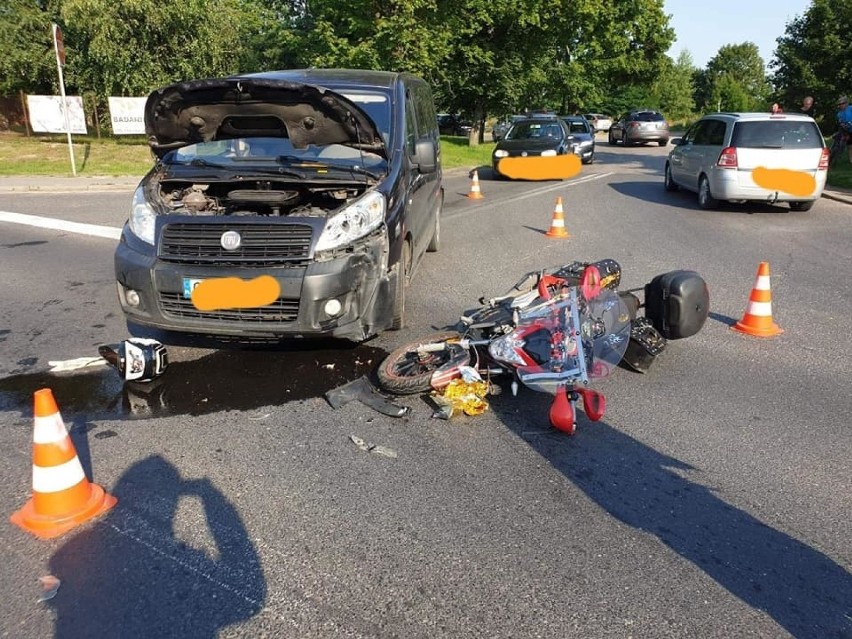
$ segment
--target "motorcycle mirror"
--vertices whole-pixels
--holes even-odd
[[[599,421],[604,416],[606,408],[606,400],[603,394],[594,390],[586,388],[580,388],[576,389],[581,395],[583,399],[584,412],[591,421]]]
[[[574,407],[568,397],[567,389],[565,385],[560,385],[557,390],[553,403],[550,410],[550,420],[553,427],[569,435],[573,435],[576,430],[575,412]]]

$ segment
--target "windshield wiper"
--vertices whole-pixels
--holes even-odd
[[[233,168],[222,164],[210,161],[200,157],[196,157],[188,162],[178,162],[178,164],[188,165],[193,166],[208,167],[213,168]]]
[[[350,165],[331,163],[303,158],[290,155],[283,155],[276,158],[279,163],[295,164],[309,169],[324,170],[346,171],[351,173],[362,174],[377,180],[380,179],[381,175],[364,168],[359,165]]]

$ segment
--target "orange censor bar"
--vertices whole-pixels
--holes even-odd
[[[202,281],[192,290],[191,299],[197,310],[204,311],[213,311],[229,309],[254,308],[270,305],[280,297],[280,285],[276,279],[268,275],[263,275],[248,281],[235,277],[215,278]]]
[[[764,167],[756,167],[752,173],[752,178],[758,186],[771,190],[782,191],[798,197],[806,197],[812,195],[816,189],[816,182],[814,177],[806,172],[786,169],[771,169]]]
[[[59,411],[51,390],[46,388],[36,391],[34,396],[33,474],[31,499],[10,517],[11,522],[41,539],[54,538],[91,519],[95,518],[113,507],[117,502],[116,498],[108,494],[98,485],[90,482],[86,476]]]
[[[507,157],[499,160],[498,167],[500,173],[511,179],[542,180],[568,179],[579,174],[582,164],[579,157],[572,154],[547,157],[536,156],[526,157]]]

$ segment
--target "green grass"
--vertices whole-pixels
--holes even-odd
[[[474,146],[469,146],[467,137],[447,136],[442,136],[441,143],[442,167],[446,169],[461,167],[472,168],[491,165],[491,155],[496,143],[488,142]]]
[[[829,170],[827,178],[827,182],[829,186],[834,187],[847,188],[852,189],[852,164],[850,164],[847,153],[836,160],[834,165]]]
[[[0,175],[37,175],[68,176],[72,175],[70,156],[66,137],[59,135],[41,136],[28,136],[12,133],[2,133],[0,137]],[[140,144],[138,138],[133,140],[99,139],[85,136],[72,136],[72,144],[78,176],[100,176],[143,175],[153,164],[152,155],[146,144]]]
[[[152,155],[147,145],[137,136],[98,139],[94,137],[74,135],[72,139],[77,174],[81,176],[142,176],[152,166]],[[19,133],[5,132],[0,134],[0,175],[37,175],[72,176],[70,157],[66,137],[62,135],[34,135],[28,137]],[[442,164],[445,169],[489,165],[494,144],[489,142],[476,146],[469,146],[466,137],[443,136],[441,141],[442,147]]]

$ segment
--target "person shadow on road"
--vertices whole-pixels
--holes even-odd
[[[119,502],[112,511],[61,546],[50,559],[50,570],[62,583],[57,595],[48,602],[55,610],[55,637],[216,637],[224,627],[250,618],[261,610],[266,596],[266,586],[259,559],[236,509],[208,479],[184,480],[174,466],[157,454],[135,464],[123,474],[112,492]],[[200,501],[204,515],[180,528],[195,546],[178,539],[174,526],[180,500],[184,498]]]

